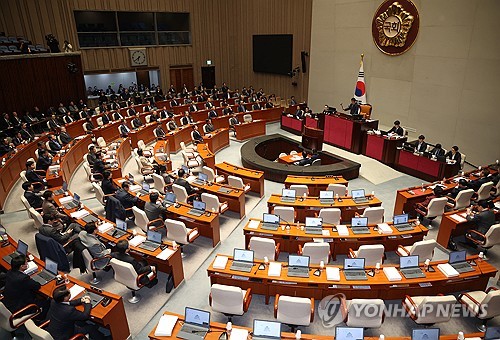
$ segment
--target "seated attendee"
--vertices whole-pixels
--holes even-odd
[[[194,123],[194,121],[190,115],[189,112],[185,112],[184,116],[180,119],[182,125],[188,125]]]
[[[480,176],[478,179],[474,180],[469,183],[469,187],[473,189],[477,192],[483,184],[491,181],[493,177],[491,176],[490,175],[489,169],[485,168],[481,170],[481,172]]]
[[[229,115],[233,113],[233,108],[232,110],[231,106],[228,105],[224,107],[222,111],[223,115]],[[212,118],[211,116],[210,118]]]
[[[112,119],[115,121],[119,121],[123,120],[123,116],[118,112],[120,111],[114,111],[112,114]]]
[[[104,162],[103,155],[103,153],[101,152],[97,152],[96,155],[97,158],[93,166],[93,172],[96,173],[103,174],[104,172],[105,171],[111,168],[111,165]]]
[[[130,133],[130,129],[126,124],[126,120],[124,119],[122,119],[119,128],[120,133],[121,137],[125,138],[128,137],[129,131]]]
[[[348,112],[352,115],[358,115],[360,108],[360,107],[356,99],[355,98],[351,98],[351,102],[347,108],[344,108],[342,104],[341,105],[342,109],[345,111],[350,111]]]
[[[245,106],[241,101],[238,105],[237,109],[239,113],[243,112],[243,113],[247,112],[247,110]]]
[[[427,144],[425,141],[425,136],[423,135],[419,135],[418,140],[415,145],[415,151],[418,152],[422,153],[426,151],[427,149]]]
[[[35,192],[34,189],[33,184],[29,182],[25,182],[21,185],[24,191],[23,197],[24,196],[32,208],[38,209],[42,208],[43,201],[41,192]]]
[[[274,105],[271,101],[267,101],[265,105],[265,108],[273,108],[274,106]]]
[[[303,110],[298,106],[297,105],[297,109],[295,113],[295,118],[298,119],[303,119],[305,118],[305,114]]]
[[[230,128],[234,129],[234,126],[240,124],[240,121],[239,123],[237,116],[236,118],[236,114],[233,113],[232,117],[229,120],[229,122]]]
[[[61,220],[65,222],[69,222],[70,221],[69,217],[65,214],[59,211],[59,210],[56,206],[53,193],[51,190],[47,190],[41,195],[44,199],[42,206],[42,210],[44,215],[47,214],[54,215],[56,218]]]
[[[85,128],[87,133],[91,133],[94,128],[94,126],[91,121],[90,117],[88,117],[87,116],[86,121],[84,124]]]
[[[43,190],[46,184],[46,182],[45,178],[38,173],[35,168],[35,162],[29,159],[26,163],[26,173],[25,175],[27,180],[31,183],[43,183],[43,186],[38,184],[36,184],[37,189],[42,190]],[[44,173],[46,172],[42,171],[40,171]]]
[[[147,100],[145,106],[143,108],[143,112],[149,112],[153,110],[153,108],[149,100]]]
[[[150,119],[150,122],[158,122],[160,119],[160,117],[157,111],[155,110],[156,111],[152,111],[152,112],[149,119]]]
[[[137,114],[137,110],[136,112],[135,107],[133,104],[131,107],[127,109],[127,114],[129,117],[136,116]]]
[[[453,198],[454,200],[461,191],[469,189],[469,184],[467,181],[467,180],[462,178],[461,180],[460,178],[458,185],[454,188],[451,191],[447,196]]]
[[[198,111],[198,109],[196,105],[197,104],[191,103],[189,106],[189,110],[190,112],[194,112]]]
[[[168,131],[173,131],[177,129],[178,127],[174,119],[172,119],[168,121],[166,126],[167,126]]]
[[[112,174],[111,172],[107,170],[103,172],[103,179],[101,182],[101,187],[105,195],[115,194],[115,193],[118,189],[118,187],[113,183],[112,178]]]
[[[206,124],[204,124],[203,129],[206,134],[211,133],[215,131],[214,124],[213,126],[212,121],[209,117],[207,120],[206,118]]]
[[[192,187],[190,183],[186,180],[187,175],[183,169],[179,169],[178,172],[178,178],[174,181],[174,185],[175,184],[182,186],[186,189],[187,194],[190,195],[194,194],[198,192],[198,190]]]
[[[152,161],[144,155],[144,151],[142,149],[138,149],[137,152],[139,159],[140,162],[143,167],[151,169],[154,169],[157,174],[161,175],[166,171],[166,167],[164,165],[160,165],[155,162],[157,161]]]
[[[7,154],[15,149],[15,145],[13,143],[9,143],[8,139],[6,138],[5,137],[2,141],[2,142],[0,145],[0,156],[3,156]]]
[[[312,149],[311,151],[312,151],[310,159],[311,159],[311,165],[313,161],[317,159],[320,159],[320,156],[316,149]]]
[[[121,240],[117,242],[115,248],[115,252],[111,252],[111,256],[116,259],[128,263],[132,265],[137,274],[147,274],[151,273],[156,272],[156,268],[147,264],[146,260],[137,260],[129,254],[129,244],[127,240]],[[144,275],[141,279],[140,284],[145,285],[150,288],[154,286],[158,281],[156,278],[152,280],[150,279],[151,275]]]
[[[303,158],[299,161],[298,160],[297,165],[302,166],[313,163],[312,162],[312,161],[309,154],[305,149],[302,153]]]
[[[64,117],[63,115],[63,121],[65,124],[69,124],[73,122],[74,122],[74,117],[73,119],[72,114],[69,110]]]
[[[128,181],[124,181],[122,184],[120,189],[119,189],[115,192],[115,196],[120,202],[125,209],[133,208],[131,207],[136,206],[139,199],[135,196],[130,193],[129,191],[130,187],[130,183]]]
[[[291,96],[290,99],[290,106],[294,106],[298,104],[294,96]]]
[[[134,119],[131,122],[132,127],[135,129],[136,129],[142,126],[143,124],[138,115],[135,115]]]
[[[59,143],[54,135],[49,135],[48,138],[49,140],[48,145],[50,149],[51,152],[52,150],[52,153],[56,153],[62,149],[62,145]]]
[[[446,158],[451,160],[455,161],[456,164],[460,164],[461,162],[461,154],[460,154],[458,146],[453,146],[450,151],[448,151],[445,155]]]
[[[72,101],[71,100],[68,106],[69,113],[73,115],[74,118],[77,113],[78,113],[79,109],[77,105]]]
[[[12,144],[16,147],[24,143],[24,141],[20,131],[17,131],[14,136],[11,140]]]
[[[112,119],[111,117],[111,113],[108,109],[108,111],[102,112],[101,116],[100,116],[102,123],[102,125],[106,125],[110,123]]]
[[[260,110],[262,109],[261,105],[257,102],[255,102],[252,106],[252,110]]]
[[[93,263],[96,267],[101,269],[105,267],[109,264],[109,259],[103,257],[111,253],[110,249],[107,249],[103,243],[98,239],[97,234],[97,228],[94,222],[89,222],[91,223],[87,223],[83,230],[79,232],[78,236],[80,240],[84,247],[88,249],[93,258],[104,258]]]
[[[154,135],[159,139],[164,139],[166,135],[166,134],[162,127],[160,121],[159,123],[158,121],[157,126],[154,131]],[[168,127],[168,124],[167,125]]]
[[[144,210],[149,221],[157,220],[158,218],[162,220],[154,223],[155,226],[161,226],[165,223],[163,222],[167,217],[167,211],[165,207],[160,203],[158,203],[159,193],[153,192],[149,195],[150,201],[145,203]]]
[[[49,214],[43,214],[43,224],[39,229],[39,233],[45,236],[53,239],[60,244],[64,246],[69,242],[73,240],[78,237],[78,233],[81,231],[81,227],[76,223],[71,223],[69,227],[64,231],[64,226],[61,222],[55,215]],[[68,245],[66,249],[68,251],[72,247]]]
[[[21,128],[19,132],[21,133],[22,139],[28,142],[31,142],[33,139],[34,138],[33,133],[28,127],[26,123],[22,123],[21,126]]]
[[[495,220],[495,214],[491,207],[491,203],[485,200],[483,201],[479,201],[477,205],[473,207],[471,211],[468,211],[467,220],[473,224],[473,229],[484,235],[488,232],[489,228],[496,223]],[[477,240],[483,241],[484,240],[481,236],[474,233],[468,233],[471,237]]]
[[[60,129],[59,137],[63,145],[66,145],[70,143],[73,139],[67,132],[65,127],[63,125]]]
[[[49,154],[48,150],[44,149],[41,154],[39,152],[39,157],[36,163],[36,170],[42,170],[46,172],[51,164],[52,164],[52,158]]]
[[[88,150],[89,150],[87,157],[87,161],[92,168],[97,160],[97,154],[95,145],[91,145]]]
[[[87,294],[82,297],[74,299],[70,301],[71,294],[68,288],[64,285],[56,287],[52,293],[53,299],[51,303],[47,318],[50,322],[46,329],[55,340],[65,340],[70,338],[77,334],[89,334],[91,339],[102,340],[107,338],[101,333],[96,325],[89,323],[91,320],[91,315],[92,303],[91,299]],[[83,311],[79,311],[75,307],[83,304]]]
[[[205,108],[210,110],[211,109],[215,107],[213,102],[212,99],[213,98],[208,98],[208,99],[205,104]]]
[[[436,157],[443,156],[445,155],[445,151],[442,147],[442,145],[438,143],[438,144],[434,145],[436,146],[430,151],[431,155]]]
[[[400,126],[400,122],[401,121],[398,120],[394,121],[394,126],[386,133],[389,134],[395,134],[401,136],[405,135],[404,134],[404,131],[402,127]]]
[[[203,137],[199,131],[198,130],[198,126],[196,125],[192,125],[192,129],[193,129],[191,133],[192,140],[194,144],[202,143],[204,142]]]
[[[55,130],[60,127],[60,125],[55,115],[52,115],[49,121],[48,122],[48,126],[50,130]]]
[[[216,111],[212,109],[212,111],[211,109],[208,113],[208,118],[213,119],[211,118],[216,118],[218,115]]]
[[[427,208],[433,198],[439,198],[443,196],[443,190],[440,186],[436,186],[433,190],[433,195],[431,195],[427,196],[425,200],[423,202],[419,203],[416,204],[416,209],[420,210],[423,214],[427,212]],[[417,211],[418,218],[421,220],[423,219],[424,215],[420,213]]]

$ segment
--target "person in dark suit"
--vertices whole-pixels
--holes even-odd
[[[131,106],[128,110],[127,108],[127,113],[129,117],[136,116],[137,114],[137,113],[135,109],[133,104],[132,107]]]
[[[205,108],[210,110],[211,109],[215,107],[213,102],[212,99],[213,98],[208,98],[208,99],[205,104]]]
[[[39,233],[45,236],[53,239],[60,244],[64,246],[71,240],[78,237],[78,233],[81,229],[78,224],[74,223],[69,224],[71,225],[64,232],[64,226],[56,215],[52,214],[47,214],[43,213],[43,224],[39,229]]]
[[[176,120],[170,119],[172,120],[168,121],[167,126],[168,131],[173,131],[177,129],[178,127],[175,121]]]
[[[188,125],[192,123],[194,123],[194,121],[190,115],[189,112],[185,112],[184,116],[181,119],[181,124],[184,125]]]
[[[34,191],[34,188],[32,183],[28,182],[24,182],[22,185],[24,192],[23,196],[24,196],[32,208],[38,209],[42,208],[43,200],[41,196],[41,193],[37,192]]]
[[[33,134],[28,127],[26,123],[22,123],[21,126],[20,132],[23,139],[24,140],[29,142],[33,140]]]
[[[112,174],[111,172],[107,170],[103,172],[103,179],[101,183],[101,187],[105,195],[115,194],[115,192],[119,189],[115,185],[112,180]]]
[[[11,115],[10,121],[13,127],[17,130],[19,129],[22,123],[21,119],[18,116],[17,112],[13,111],[15,112],[12,112],[12,117]]]
[[[49,323],[47,330],[55,340],[66,340],[79,333],[85,334],[89,334],[91,339],[102,340],[108,338],[101,333],[96,325],[87,323],[91,318],[90,314],[92,309],[91,298],[86,295],[78,299],[70,300],[71,293],[64,284],[55,288],[52,294],[53,298],[48,314]],[[83,305],[83,312],[76,309],[75,306]]]
[[[125,209],[127,209],[131,208],[136,205],[139,199],[135,196],[129,193],[130,185],[129,181],[124,181],[121,186],[121,188],[116,191],[115,194],[116,199],[118,199],[121,203]]]
[[[119,129],[121,137],[125,138],[128,137],[129,131],[130,133],[130,129],[126,124],[125,118],[124,120],[123,118],[119,127]]]
[[[22,144],[24,141],[20,132],[18,131],[17,131],[14,136],[11,140],[11,141],[14,145],[16,147]]]
[[[188,195],[192,195],[198,192],[198,190],[192,187],[186,179],[187,175],[183,169],[179,169],[178,172],[178,178],[173,183],[181,186],[185,188]]]
[[[164,139],[166,135],[166,134],[162,127],[160,121],[159,123],[158,121],[157,126],[154,131],[154,135],[155,135],[157,139]],[[173,120],[168,123],[167,122],[167,127],[169,126],[170,122],[173,122]],[[174,123],[175,125],[175,122]]]
[[[305,165],[313,163],[312,162],[312,161],[309,154],[305,149],[302,153],[303,158],[299,161],[298,161],[297,165],[301,166],[305,166]]]
[[[418,140],[415,147],[416,152],[424,153],[427,149],[427,144],[425,141],[425,136],[423,135],[419,135]]]
[[[60,125],[55,115],[52,115],[50,120],[48,122],[48,126],[50,130],[54,130],[60,127]]]
[[[475,230],[484,235],[486,234],[491,226],[495,224],[495,214],[490,206],[490,202],[485,200],[478,202],[478,204],[471,209],[473,210],[468,210],[467,219],[468,221],[473,223]],[[481,236],[474,233],[468,233],[473,238],[479,240],[484,240]]]
[[[233,109],[228,105],[226,105],[223,109],[222,111],[223,115],[229,115],[233,113]]]
[[[74,118],[72,117],[72,113],[68,111],[64,117],[63,115],[63,119],[62,117],[64,123],[66,124],[70,124],[70,123],[74,122]]]
[[[174,97],[170,102],[171,107],[178,106],[179,104],[178,102]]]
[[[193,103],[192,102],[189,106],[189,110],[190,112],[194,112],[198,111],[198,110],[197,106]]]
[[[156,272],[156,267],[148,265],[148,263],[144,260],[138,261],[133,257],[129,253],[129,244],[127,240],[121,240],[116,243],[115,249],[116,251],[111,253],[111,257],[124,262],[128,263],[132,265],[137,274],[148,274]],[[150,279],[149,275],[144,275],[141,279],[140,283],[150,288],[157,284],[158,280],[156,278],[152,280]]]
[[[242,104],[244,103],[240,103],[239,105],[238,103],[238,112],[247,112],[246,107]]]
[[[63,145],[66,145],[70,143],[73,139],[67,132],[65,127],[63,125],[60,129],[59,137]]]
[[[212,119],[217,117],[218,116],[216,111],[214,110],[210,110],[208,113],[208,118]]]
[[[397,120],[395,121],[394,122],[394,126],[386,133],[388,134],[392,133],[396,134],[400,136],[402,136],[404,135],[404,131],[402,127],[400,126],[400,122],[401,121]]]
[[[344,111],[350,111],[348,112],[352,115],[358,115],[360,107],[356,99],[355,98],[351,98],[351,102],[347,108],[344,108],[342,103],[341,102],[341,106]]]
[[[89,150],[88,154],[87,155],[87,161],[89,164],[92,168],[97,160],[96,147],[93,145],[91,145],[88,150]]]
[[[35,162],[29,159],[26,163],[26,173],[25,175],[28,182],[33,183],[42,183],[42,185],[37,184],[37,189],[43,190],[44,189],[46,184],[46,180],[40,175],[39,175],[37,171],[35,171]]]
[[[105,170],[107,170],[112,167],[110,165],[105,163],[103,159],[103,155],[101,152],[97,152],[96,154],[97,158],[95,162],[94,161],[93,172],[95,172],[101,174],[103,174]]]
[[[143,112],[149,112],[153,110],[153,106],[152,108],[151,104],[149,100],[145,102],[147,103],[146,104],[143,108]]]
[[[297,105],[297,109],[295,113],[295,117],[296,119],[300,119],[301,120],[305,118],[305,114],[303,110],[298,106]]]
[[[202,143],[204,142],[203,137],[199,131],[197,125],[192,125],[192,129],[193,131],[191,133],[192,140],[194,144]]]
[[[36,163],[36,170],[40,170],[47,171],[49,167],[52,163],[52,159],[49,155],[49,154],[48,150],[44,149],[40,155],[39,153],[39,157]]]
[[[433,195],[431,195],[427,196],[425,200],[423,202],[415,204],[415,208],[417,211],[417,217],[422,221],[429,205],[432,199],[442,197],[444,192],[442,188],[440,186],[436,186],[433,190]]]
[[[135,129],[137,129],[143,125],[143,124],[138,115],[136,114],[134,119],[131,122],[132,127]]]
[[[436,146],[430,151],[431,155],[436,157],[443,156],[445,155],[445,151],[442,147],[442,145],[438,143],[438,144],[434,145]]]
[[[85,126],[84,124],[87,133],[92,133],[92,131],[94,128],[94,127],[91,121],[90,117],[87,117],[86,119]]]
[[[49,135],[48,137],[49,141],[48,145],[51,151],[56,153],[62,149],[62,145],[59,143],[54,135]]]
[[[0,130],[4,130],[4,131],[9,129],[13,127],[11,122],[10,119],[9,115],[6,113],[5,112],[2,116],[2,117],[0,120]]]
[[[101,116],[100,117],[102,121],[103,126],[104,125],[108,125],[106,124],[110,123],[111,119],[110,116],[111,118],[111,113],[109,111],[105,112],[107,111],[103,112]]]
[[[486,168],[485,168],[481,170],[481,173],[480,178],[477,179],[472,181],[469,183],[469,187],[473,189],[473,190],[477,192],[483,184],[488,182],[492,181],[492,177],[490,177],[490,173],[488,169]]]
[[[461,162],[461,154],[460,154],[458,146],[457,147],[456,145],[452,147],[450,151],[448,151],[445,155],[445,157],[450,159],[451,160],[455,161],[456,164],[460,164]]]
[[[23,272],[28,268],[27,256],[20,254],[11,259],[11,269],[6,273],[5,282],[5,287],[3,293],[4,297],[3,302],[8,311],[15,312],[30,304],[36,304],[41,307],[44,315],[46,314],[49,306],[49,300],[41,300],[37,299],[37,293],[41,287],[40,283],[37,282],[30,278],[31,277]]]
[[[464,178],[460,179],[457,186],[451,190],[451,192],[446,196],[453,198],[454,200],[461,191],[469,189],[469,184],[466,179],[462,179]]]
[[[123,116],[118,112],[120,111],[114,111],[112,114],[112,118],[114,121],[118,121],[123,120]]]
[[[157,202],[159,195],[155,192],[150,193],[150,201],[145,203],[144,210],[149,221],[160,219],[162,221],[157,221],[153,224],[156,226],[161,226],[165,223],[163,222],[167,217],[167,211],[165,207],[161,204]]]
[[[8,153],[13,151],[15,146],[14,145],[13,143],[9,143],[8,139],[6,138],[5,137],[2,141],[2,142],[0,145],[0,156],[2,156],[8,154]]]
[[[208,134],[214,132],[215,130],[214,126],[211,119],[209,118],[207,119],[206,120],[206,124],[204,124],[203,129],[205,134]]]

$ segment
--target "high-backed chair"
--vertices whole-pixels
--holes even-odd
[[[326,224],[331,224],[336,225],[340,224],[341,218],[341,210],[338,208],[321,208],[319,212],[318,217],[322,217],[322,222]]]
[[[40,213],[37,211],[32,207],[31,206],[28,210],[28,214],[30,218],[34,221],[34,228],[38,230],[43,224],[43,219]]]
[[[209,303],[213,311],[220,312],[228,317],[228,321],[232,321],[232,317],[236,315],[240,316],[247,312],[252,298],[251,287],[244,291],[239,287],[237,287],[219,284],[213,284],[210,291],[209,299]]]
[[[372,110],[372,108],[371,104],[362,104],[361,106],[360,104],[360,109],[359,113],[366,119],[370,119]]]
[[[274,239],[255,236],[251,236],[249,243],[249,249],[254,251],[254,258],[256,259],[263,260],[265,256],[271,261],[277,260],[280,252],[280,243],[276,244]]]
[[[376,244],[372,245],[361,245],[356,252],[349,248],[349,258],[365,258],[365,266],[375,266],[377,262],[382,265],[384,257],[384,245],[380,244]]]
[[[16,337],[16,330],[25,324],[25,322],[37,316],[41,313],[41,309],[35,304],[30,304],[17,311],[13,313],[8,310],[2,302],[0,302],[0,328],[12,334],[14,340]]]
[[[453,313],[453,307],[457,301],[453,295],[442,296],[444,295],[434,296],[412,296],[407,295],[403,301],[403,306],[412,320],[414,320],[416,324],[432,325],[436,323],[446,322],[450,320]]]
[[[447,204],[450,208],[457,210],[459,210],[468,207],[471,203],[471,199],[474,194],[474,190],[472,189],[467,189],[459,192],[455,199],[448,197],[448,201],[452,201]]]
[[[45,261],[47,257],[57,262],[58,264],[58,270],[69,273],[70,269],[69,261],[65,250],[63,245],[59,244],[56,240],[50,237],[37,233],[35,236],[35,243],[41,260]]]
[[[321,158],[316,158],[318,159],[314,159],[311,164],[311,166],[317,166],[321,165]]]
[[[378,224],[383,222],[384,218],[384,208],[382,207],[369,207],[364,210],[362,217],[367,217],[368,219],[368,223],[371,224]]]
[[[274,316],[277,320],[290,326],[292,332],[295,332],[296,326],[308,326],[314,319],[314,298],[308,298],[285,296],[277,294],[275,299],[274,310]]]
[[[469,230],[466,234],[466,238],[478,246],[484,249],[484,254],[486,255],[489,249],[498,244],[500,244],[500,224],[496,224],[491,226],[485,234],[480,233],[480,232],[473,229]]]
[[[490,197],[490,192],[493,187],[494,183],[492,182],[486,182],[481,185],[477,192],[477,196],[476,200],[479,201],[487,199]]]
[[[458,301],[474,314],[478,319],[482,320],[482,324],[477,327],[482,332],[486,331],[487,322],[500,314],[500,290],[494,286],[490,286],[485,292],[481,291],[475,291],[464,293],[459,296]]]
[[[148,167],[143,165],[140,160],[138,156],[135,156],[134,158],[136,162],[138,168],[138,172],[142,174],[145,181],[151,174],[155,172],[154,171],[153,167]]]
[[[239,177],[238,177],[230,175],[226,178],[228,178],[228,184],[233,187],[244,190],[246,194],[251,189],[250,184],[244,184],[243,180]]]
[[[114,279],[125,286],[132,291],[132,296],[128,301],[133,304],[138,303],[141,298],[136,292],[144,286],[141,282],[142,277],[147,276],[150,281],[157,277],[155,271],[148,272],[150,273],[137,274],[132,264],[125,262],[113,258],[110,260],[110,264],[113,269],[114,273]]]
[[[299,255],[308,256],[310,257],[310,264],[319,264],[322,260],[326,264],[328,264],[331,252],[330,253],[330,248],[329,243],[323,242],[324,243],[306,242],[303,246],[299,245],[299,252],[298,250]]]
[[[166,185],[164,180],[163,176],[159,175],[155,173],[152,173],[151,176],[153,179],[154,184],[154,188],[162,194],[165,194],[169,186],[170,185]]]
[[[163,226],[163,220],[160,218],[153,220],[150,221],[144,211],[133,205],[132,210],[132,211],[134,215],[134,219],[135,223],[139,228],[145,232],[149,230],[155,230],[159,225]]]
[[[172,186],[172,190],[173,192],[176,196],[178,202],[180,202],[187,203],[189,198],[196,196],[196,194],[188,195],[186,190],[184,187],[177,184],[173,184]]]
[[[179,244],[181,248],[181,253],[184,245],[194,242],[199,235],[199,232],[197,228],[187,228],[183,222],[171,219],[165,219],[165,225],[167,232],[167,239],[174,241]]]
[[[281,152],[278,157],[279,158],[287,156],[287,153],[283,152]]]
[[[93,187],[96,199],[104,206],[106,205],[106,201],[109,196],[113,196],[113,194],[107,194],[109,195],[104,194],[104,193],[101,187],[98,183],[94,182],[92,182],[92,187]]]
[[[38,326],[32,321],[34,320],[29,319],[24,323],[24,327],[25,325],[27,331],[33,340],[54,340],[54,339],[50,334],[49,332]],[[73,336],[68,340],[87,340],[88,338],[83,334],[77,334]]]
[[[327,189],[328,191],[332,191],[334,192],[334,196],[337,195],[341,197],[345,196],[346,194],[347,187],[341,184],[335,184],[329,183]]]
[[[145,119],[146,124],[149,124],[151,121],[151,115],[147,115],[146,114]]]
[[[213,212],[222,214],[226,211],[228,210],[228,203],[226,202],[220,202],[218,197],[215,195],[207,193],[202,193],[201,196],[201,201],[205,203],[206,203],[206,210]]]
[[[28,201],[27,200],[24,196],[25,195],[21,195],[20,198],[23,204],[27,211],[31,208],[32,208]]]
[[[298,152],[295,150],[291,150],[290,153],[290,155],[296,155]]]
[[[189,159],[195,158],[195,157],[199,155],[199,154],[195,148],[190,147],[186,147],[185,143],[182,140],[179,144],[181,148],[181,150],[185,152],[187,155]]]
[[[430,240],[424,240],[415,242],[412,246],[405,246],[399,245],[396,252],[399,256],[403,256],[418,255],[420,260],[418,261],[423,262],[427,259],[432,260],[432,259],[437,243],[434,239]]]
[[[96,120],[98,126],[102,126],[104,125],[102,117],[98,117]]]
[[[294,207],[276,206],[274,208],[274,214],[278,215],[282,221],[284,221],[288,223],[294,223],[295,221],[295,212]]]
[[[203,166],[202,171],[202,173],[206,174],[209,182],[222,183],[226,182],[225,181],[225,177],[222,175],[216,175],[215,171],[211,168],[207,166]]]
[[[346,317],[345,322],[348,327],[378,328],[380,328],[384,320],[385,314],[384,310],[385,306],[383,299],[353,299],[346,301]]]
[[[147,147],[143,140],[138,140],[137,145],[139,149],[143,150],[143,152],[144,156],[149,157],[151,157],[153,152],[153,148],[149,147]]]
[[[105,145],[107,145],[105,140],[104,137],[101,136],[97,138],[96,142],[98,146],[98,147],[103,148],[107,146]]]
[[[295,190],[296,194],[297,197],[306,195],[305,196],[309,195],[309,190],[307,185],[290,185],[290,189]]]
[[[107,259],[108,263],[111,258],[111,256],[107,255],[105,257],[99,258],[93,258],[88,249],[86,247],[82,252],[82,254],[85,265],[87,271],[92,273],[93,278],[90,281],[91,284],[96,285],[100,283],[100,281],[98,277],[97,276],[97,272],[104,269],[98,262],[102,262],[102,261]]]
[[[192,172],[198,173],[202,171],[203,163],[203,161],[197,158],[192,158],[190,159],[187,155],[187,153],[181,150],[182,151],[180,151],[184,161],[183,164],[187,166]]]
[[[102,174],[96,172],[92,172],[92,170],[88,162],[84,162],[83,165],[85,171],[90,182],[100,182],[103,178]]]
[[[445,196],[440,198],[436,198],[432,199],[426,209],[422,206],[417,204],[416,210],[418,214],[419,214],[423,217],[428,219],[431,221],[437,217],[442,215],[444,212],[444,210],[448,200]],[[430,223],[429,226],[430,228]]]

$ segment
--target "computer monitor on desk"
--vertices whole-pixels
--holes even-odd
[[[422,329],[413,329],[412,336],[412,340],[439,340],[440,334],[440,329],[438,328],[426,328]]]
[[[335,339],[338,340],[363,340],[364,338],[364,329],[361,327],[336,327],[335,332]]]

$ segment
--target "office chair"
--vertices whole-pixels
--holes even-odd
[[[274,312],[274,317],[279,321],[286,324],[291,328],[291,332],[295,333],[297,326],[308,326],[314,319],[314,298],[306,298],[286,296],[281,296],[277,294],[275,299]]]
[[[442,296],[444,295],[434,296],[416,296],[412,297],[407,294],[402,303],[410,318],[417,324],[432,325],[436,323],[447,322],[450,320],[453,313],[453,307],[457,301],[453,295]]]
[[[277,260],[280,252],[280,243],[276,243],[274,239],[262,237],[252,236],[250,239],[248,249],[254,251],[254,258],[256,259],[263,260],[265,256],[271,261]]]
[[[475,291],[464,293],[459,296],[458,301],[474,314],[478,319],[482,320],[482,324],[477,327],[479,331],[484,332],[486,331],[487,322],[500,314],[500,290],[494,286],[490,286],[485,292],[481,291]]]
[[[209,300],[209,304],[214,311],[223,313],[231,323],[233,316],[237,315],[240,316],[247,312],[252,299],[251,287],[244,291],[239,287],[237,287],[219,284],[213,284],[210,291]]]
[[[385,250],[384,245],[380,244],[376,244],[372,245],[361,245],[356,252],[349,248],[349,258],[365,258],[365,266],[374,266],[378,263],[382,265],[385,254],[384,255]]]

